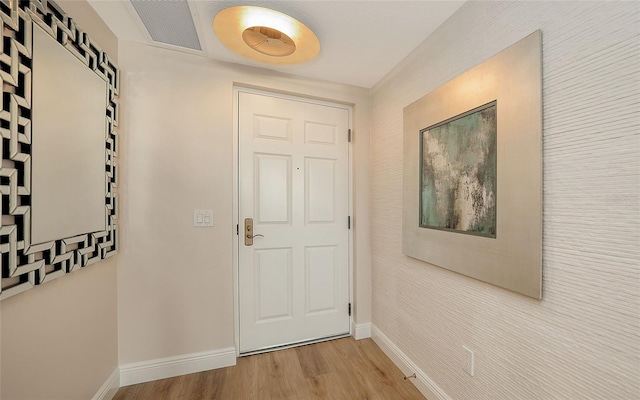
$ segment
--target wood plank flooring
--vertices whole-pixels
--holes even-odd
[[[403,380],[403,374],[371,339],[356,341],[350,337],[310,345],[239,358],[236,366],[150,382],[121,388],[113,400],[275,400],[288,399],[305,400],[320,399],[343,400],[426,400],[412,383]]]

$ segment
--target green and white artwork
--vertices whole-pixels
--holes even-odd
[[[420,220],[420,227],[445,230],[496,238],[497,177],[497,132],[496,119],[497,105],[494,101],[427,128],[421,131]]]

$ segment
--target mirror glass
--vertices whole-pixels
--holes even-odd
[[[107,132],[105,113],[107,101],[107,83],[34,23],[33,29],[32,142],[32,215],[31,244],[38,244],[106,229],[105,139]]]

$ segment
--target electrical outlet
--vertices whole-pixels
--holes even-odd
[[[465,346],[463,346],[464,351],[463,362],[463,367],[464,371],[468,373],[470,376],[474,376],[474,352],[470,349]]]

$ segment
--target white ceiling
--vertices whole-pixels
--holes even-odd
[[[129,0],[88,0],[92,6],[119,39],[179,50],[220,60],[275,70],[307,77],[371,88],[435,30],[462,5],[465,1],[433,1],[427,0],[401,1],[375,1],[371,0],[349,1],[237,1],[187,0],[203,51],[196,51],[153,42]],[[214,34],[212,27],[213,18],[220,10],[237,5],[253,5],[270,8],[287,14],[301,21],[315,32],[321,42],[321,52],[317,58],[307,63],[293,66],[276,66],[263,64],[243,58],[227,49]],[[167,26],[167,33],[177,30]],[[159,4],[165,0],[150,0]],[[176,20],[176,25],[188,22]]]

